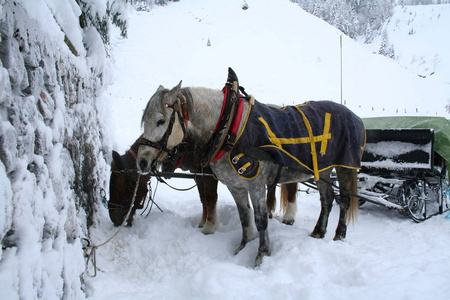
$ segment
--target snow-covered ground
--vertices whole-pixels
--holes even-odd
[[[125,228],[110,242],[97,250],[97,264],[101,270],[95,278],[86,278],[90,299],[435,299],[448,299],[450,292],[449,278],[450,220],[443,214],[418,225],[395,211],[369,204],[361,207],[356,224],[349,226],[346,241],[337,243],[332,240],[338,216],[338,208],[334,207],[330,219],[327,236],[320,241],[309,237],[319,213],[320,205],[317,193],[301,193],[298,198],[299,208],[294,226],[285,226],[275,218],[268,223],[273,252],[258,269],[253,268],[258,242],[253,240],[235,257],[233,253],[241,238],[241,228],[234,202],[224,186],[220,184],[218,207],[220,227],[214,235],[203,235],[197,225],[201,217],[201,206],[195,189],[188,192],[177,192],[160,184],[156,192],[156,200],[164,212],[153,210],[148,217],[137,216],[131,228]],[[309,99],[331,99],[340,103],[340,32],[288,1],[248,0],[250,8],[244,12],[241,0],[194,0],[172,3],[165,7],[156,7],[149,12],[130,13],[129,39],[115,39],[113,46],[115,65],[115,82],[104,95],[110,106],[115,133],[115,149],[123,153],[139,135],[141,114],[148,100],[160,84],[170,88],[183,79],[183,86],[201,86],[221,88],[225,82],[228,66],[235,70],[243,86],[261,102],[281,104],[300,103]],[[422,78],[386,58],[372,53],[347,37],[343,37],[343,101],[360,116],[401,115],[434,115],[449,116],[444,107],[450,97],[450,85],[437,77]],[[98,245],[116,232],[104,208],[100,213],[100,222],[91,232],[92,241]],[[194,181],[178,179],[170,182],[177,187],[191,186]],[[449,53],[444,51],[438,57],[443,57]],[[157,184],[153,181],[153,192]]]

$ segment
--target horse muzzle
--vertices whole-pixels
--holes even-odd
[[[154,160],[150,162],[148,159],[144,158],[138,158],[137,161],[137,167],[140,173],[143,174],[147,174],[151,171],[152,165],[154,165],[156,164],[156,160]]]

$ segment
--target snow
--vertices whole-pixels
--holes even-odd
[[[385,159],[378,159],[373,162],[369,162],[365,161],[361,163],[362,166],[379,168],[396,169],[430,169],[432,164],[430,155],[426,162],[424,160],[412,162],[413,161],[405,162],[400,162],[394,159],[400,156],[415,151],[421,151],[427,154],[433,150],[431,142],[427,144],[420,145],[411,143],[388,141],[384,141],[382,142],[366,144],[365,153],[369,152],[376,156],[380,156]]]
[[[153,180],[152,184],[157,202],[164,212],[153,209],[147,217],[137,215],[132,227],[122,229],[116,237],[97,250],[97,264],[101,270],[95,278],[86,278],[88,299],[447,299],[450,291],[446,275],[450,266],[447,250],[450,246],[450,221],[443,215],[436,216],[419,225],[395,211],[367,203],[361,208],[356,223],[349,226],[345,242],[332,241],[338,218],[338,206],[334,206],[330,218],[327,236],[320,241],[309,237],[321,209],[317,193],[299,193],[299,209],[293,227],[280,223],[281,213],[269,222],[272,253],[259,268],[252,268],[258,245],[258,239],[251,242],[237,255],[232,255],[241,238],[241,227],[234,201],[224,186],[219,184],[218,212],[220,225],[215,235],[203,235],[197,225],[201,217],[201,206],[196,189],[186,192],[177,192]],[[113,51],[115,82],[104,94],[109,104],[115,129],[114,149],[123,153],[141,133],[140,122],[142,112],[148,100],[160,84],[171,88],[183,79],[183,86],[223,87],[228,66],[235,70],[243,86],[261,102],[280,105],[298,103],[308,100],[331,99],[340,103],[339,41],[341,33],[288,1],[248,0],[249,10],[241,10],[242,1],[195,0],[172,3],[164,7],[155,6],[150,12],[130,12],[128,39],[113,38]],[[384,57],[376,55],[344,36],[343,41],[343,101],[360,116],[403,115],[433,115],[448,116],[444,108],[450,96],[450,85],[436,78],[422,78]],[[100,245],[117,231],[104,209],[99,211],[99,223],[91,232],[91,241]],[[190,187],[194,182],[183,179],[172,179],[169,184],[179,187]],[[447,55],[445,51],[438,54],[443,57]]]
[[[3,239],[0,255],[0,299],[80,299],[85,291],[89,299],[393,299],[447,299],[450,292],[448,281],[450,237],[450,220],[441,214],[419,225],[394,211],[368,204],[361,208],[357,222],[349,227],[345,242],[333,242],[333,232],[338,220],[338,208],[334,206],[330,218],[328,235],[322,240],[309,238],[320,210],[317,193],[301,193],[298,198],[299,206],[294,226],[286,226],[279,221],[280,215],[268,222],[273,254],[258,268],[253,268],[258,241],[252,241],[237,255],[232,255],[241,238],[241,227],[234,201],[224,186],[219,184],[219,229],[214,235],[203,235],[197,225],[201,217],[201,207],[197,191],[179,192],[151,181],[157,202],[164,212],[153,210],[148,217],[137,215],[132,228],[123,228],[114,239],[97,250],[98,276],[93,278],[87,274],[79,281],[85,267],[80,238],[86,225],[76,223],[87,218],[75,206],[73,164],[85,161],[73,161],[67,149],[62,146],[63,139],[73,137],[80,122],[93,126],[88,120],[94,115],[83,101],[73,107],[65,106],[63,93],[55,86],[53,119],[40,119],[33,114],[37,97],[28,96],[29,108],[22,109],[11,126],[2,110],[0,134],[10,150],[6,164],[0,163],[0,230],[3,237],[13,221],[9,216],[14,212],[16,240]],[[41,0],[33,1],[19,0],[31,19],[51,40],[44,45],[60,47],[60,56],[71,55],[69,49],[61,41],[68,36],[81,56],[72,61],[87,78],[91,67],[100,75],[92,80],[107,81],[110,72],[114,72],[115,80],[98,103],[99,114],[109,117],[102,126],[114,125],[111,136],[101,136],[122,154],[139,135],[141,114],[148,100],[160,84],[171,87],[183,79],[183,85],[221,88],[225,82],[227,67],[234,67],[243,86],[261,102],[282,105],[322,99],[341,101],[339,47],[341,33],[288,1],[248,0],[249,10],[243,11],[241,0],[183,0],[163,7],[155,6],[148,12],[130,12],[128,40],[113,36],[112,47],[114,70],[110,68],[99,36],[89,28],[81,32],[78,22],[79,11],[76,1]],[[444,108],[448,102],[450,89],[447,77],[429,76],[422,78],[384,57],[376,55],[344,36],[343,41],[343,101],[360,116],[401,115],[439,115],[449,117]],[[0,105],[8,106],[9,79],[19,88],[27,74],[17,52],[11,62],[0,62]],[[90,233],[91,242],[99,246],[116,232],[105,208],[98,206],[98,218]],[[35,154],[34,131],[43,135],[39,147],[48,148],[45,156]],[[106,0],[89,1],[92,10],[103,16]],[[176,187],[190,187],[193,181],[174,179],[169,182]],[[52,65],[60,58],[50,50],[44,64]],[[35,39],[36,31],[20,32],[24,39]],[[101,157],[101,140],[90,154]],[[438,58],[444,63],[449,51],[444,47]],[[107,166],[99,164],[95,174],[106,173]],[[81,116],[66,117],[75,109],[82,112]],[[38,62],[36,51],[27,62]],[[14,169],[13,185],[7,176]],[[20,127],[22,135],[16,136],[15,127]],[[27,147],[17,149],[18,142]],[[91,47],[84,54],[84,45]],[[91,178],[100,182],[105,178]]]
[[[450,41],[446,37],[450,36],[450,4],[444,5],[406,6],[399,6],[394,9],[394,14],[384,27],[388,35],[388,42],[394,45],[395,55],[395,60],[402,66],[421,76],[430,77],[436,77],[440,80],[450,83],[450,60],[447,54],[450,48]],[[381,42],[380,38],[374,41],[370,46],[373,51],[377,51]]]

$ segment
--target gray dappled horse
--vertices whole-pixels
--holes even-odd
[[[107,205],[110,218],[115,226],[120,226],[123,222],[132,204],[133,207],[129,217],[126,222],[127,226],[132,226],[133,219],[137,208],[142,209],[145,203],[148,191],[147,184],[150,179],[150,175],[141,175],[137,184],[138,172],[136,165],[136,160],[139,144],[139,139],[137,139],[130,148],[122,155],[113,150],[112,156],[110,182],[110,198]],[[218,227],[218,222],[216,206],[217,204],[217,189],[218,183],[217,179],[205,176],[198,176],[194,178],[196,183],[202,205],[202,217],[198,225],[204,234],[213,234]],[[162,168],[163,172],[174,172],[176,168],[180,168],[195,173],[213,174],[209,167],[201,167],[198,156],[202,153],[195,143],[182,144],[181,149],[164,161]],[[297,183],[283,185],[281,188],[281,207],[284,212],[282,222],[291,226],[295,220]],[[270,217],[272,217],[276,204],[275,189],[271,189],[267,196],[267,207]],[[136,184],[138,185],[133,205],[132,203]]]
[[[254,266],[260,265],[264,256],[271,253],[267,227],[268,219],[265,197],[265,185],[272,186],[277,182],[284,183],[302,182],[314,177],[320,194],[321,210],[317,223],[310,236],[317,238],[324,238],[334,196],[333,187],[329,184],[331,171],[334,167],[341,191],[339,200],[340,214],[334,240],[340,240],[346,238],[347,220],[355,217],[358,207],[358,200],[345,191],[357,193],[357,174],[365,140],[365,131],[361,120],[344,106],[326,101],[322,104],[319,100],[318,105],[326,105],[327,109],[328,126],[321,140],[312,133],[309,138],[305,138],[306,143],[311,146],[310,150],[296,157],[289,157],[296,161],[303,157],[311,158],[317,144],[322,143],[320,155],[313,155],[314,167],[299,165],[295,168],[282,164],[270,159],[260,159],[256,160],[257,168],[251,177],[244,178],[239,174],[243,169],[236,170],[231,163],[238,155],[233,158],[229,155],[235,148],[226,149],[220,159],[207,157],[210,167],[219,180],[226,185],[236,202],[243,231],[241,243],[235,250],[236,255],[254,238],[251,223],[254,218],[259,235],[259,247]],[[209,148],[217,133],[217,129],[222,113],[222,108],[226,105],[223,91],[199,87],[181,88],[181,81],[177,86],[170,90],[160,86],[148,103],[142,118],[143,134],[137,160],[137,166],[142,173],[147,173],[162,163],[172,149],[181,143],[187,136],[203,147]],[[238,138],[248,127],[247,121],[255,118],[256,108],[268,109],[263,104],[247,100],[239,102],[242,118],[238,121],[236,134]],[[278,143],[285,143],[285,139],[278,139],[269,129],[268,132],[252,132],[254,136],[267,136],[276,139]],[[339,161],[341,154],[355,160],[355,166],[347,166]],[[229,74],[228,82],[233,84],[228,93],[238,94],[236,81]],[[339,148],[339,143],[344,143],[352,141],[356,144],[345,151]],[[338,135],[333,132],[346,124],[351,124],[351,130],[340,130]],[[321,167],[323,157],[330,159],[328,167]],[[254,211],[253,218],[249,203],[249,194]],[[270,148],[281,151],[285,145]],[[182,96],[189,91],[190,97]],[[205,157],[211,152],[205,151]],[[292,109],[301,110],[297,106]],[[302,137],[299,142],[305,142]],[[190,116],[186,120],[185,115]]]

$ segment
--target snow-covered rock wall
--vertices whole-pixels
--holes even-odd
[[[84,266],[82,238],[88,236],[89,226],[95,223],[95,212],[98,207],[100,190],[106,186],[108,170],[106,154],[110,152],[107,116],[100,96],[105,86],[111,82],[109,69],[111,65],[104,46],[111,17],[111,1],[39,0],[0,0],[0,180],[0,237],[2,248],[0,255],[0,298],[13,295],[18,299],[79,299],[85,297],[83,278]],[[99,24],[103,24],[105,32],[101,32]]]

